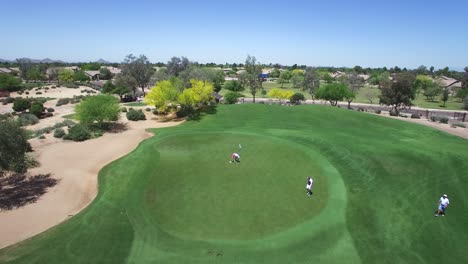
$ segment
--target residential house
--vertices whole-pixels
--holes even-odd
[[[108,66],[110,67],[105,66],[101,66],[101,70],[102,68],[106,68],[114,75],[119,74],[123,71],[119,68],[115,67]]]
[[[100,79],[100,72],[98,71],[84,71],[84,72],[91,80],[95,81],[99,81]]]

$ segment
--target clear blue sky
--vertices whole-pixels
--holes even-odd
[[[111,61],[120,62],[129,53],[146,55],[153,62],[166,61],[173,56],[185,56],[198,62],[243,62],[248,54],[253,55],[262,63],[301,64],[316,66],[349,66],[360,65],[365,67],[394,66],[413,68],[422,65],[440,67],[463,67],[468,65],[468,1],[397,0],[389,1],[312,1],[274,1],[235,0],[231,1],[178,0],[150,1],[126,1],[34,0],[14,1],[0,0],[2,23],[2,37],[0,43],[0,59],[14,59],[19,57],[60,59],[66,61],[94,61],[100,58]]]

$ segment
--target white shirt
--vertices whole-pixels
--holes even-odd
[[[445,207],[446,206],[449,204],[449,199],[447,198],[441,197],[439,201],[439,203]]]

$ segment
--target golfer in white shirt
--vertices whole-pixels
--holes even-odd
[[[438,209],[436,215],[435,215],[436,217],[440,215],[445,216],[445,211],[449,205],[449,200],[446,194],[444,194],[439,200],[438,205]]]

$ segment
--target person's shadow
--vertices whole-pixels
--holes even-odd
[[[19,173],[17,174],[13,174],[9,176],[0,177],[0,211],[5,210],[11,210],[37,201],[40,197],[46,193],[48,188],[55,186],[58,182],[58,180],[50,177],[50,174],[42,174],[34,176],[28,176]]]

